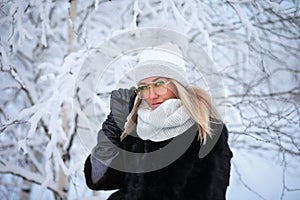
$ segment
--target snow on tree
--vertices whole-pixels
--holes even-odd
[[[189,1],[177,0],[160,1],[156,0],[146,1],[132,0],[128,1],[82,0],[58,1],[13,0],[0,2],[0,65],[1,69],[0,76],[0,144],[1,154],[0,163],[1,199],[9,198],[18,199],[39,198],[82,198],[100,194],[90,192],[84,184],[82,168],[84,160],[89,152],[84,143],[94,143],[94,135],[84,141],[78,134],[78,130],[89,132],[100,128],[98,122],[91,122],[83,111],[96,107],[99,124],[104,118],[108,110],[108,92],[118,81],[122,70],[108,70],[107,87],[100,91],[89,91],[95,93],[95,99],[83,98],[85,92],[78,90],[77,79],[82,66],[91,51],[104,41],[119,33],[146,27],[158,27],[178,31],[199,44],[215,62],[219,72],[222,76],[226,97],[217,101],[226,107],[225,121],[230,131],[230,144],[236,153],[245,152],[261,157],[267,162],[271,162],[282,169],[280,183],[268,183],[280,185],[281,191],[272,192],[279,199],[290,199],[300,193],[300,185],[295,185],[289,177],[295,176],[299,178],[300,138],[299,132],[300,124],[300,85],[299,55],[300,45],[300,5],[298,1],[288,0],[256,0],[250,1],[222,0],[193,0]],[[269,199],[271,194],[258,192],[254,184],[247,183],[243,178],[250,172],[240,171],[241,164],[238,159],[233,159],[232,179],[238,179],[253,196],[260,199]],[[236,191],[230,190],[228,196],[234,198]]]

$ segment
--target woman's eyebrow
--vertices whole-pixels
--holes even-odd
[[[162,77],[158,77],[154,79],[150,82],[152,83],[160,79],[165,79]],[[148,83],[141,82],[141,83],[138,84],[140,85],[144,84],[147,85]]]
[[[160,79],[162,79],[162,77],[157,77],[159,78],[155,78],[152,82],[154,82]]]
[[[137,85],[147,85],[147,83],[144,83],[142,82]]]

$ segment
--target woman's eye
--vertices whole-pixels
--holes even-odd
[[[139,86],[138,89],[140,91],[148,90],[148,86]]]
[[[165,85],[165,82],[163,81],[158,81],[154,83],[154,86],[157,87]]]

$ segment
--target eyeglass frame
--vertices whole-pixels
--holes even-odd
[[[148,96],[147,98],[143,98],[141,97],[143,96],[138,93],[142,92],[137,89],[142,86],[138,86],[135,90],[136,95],[137,93],[138,98],[143,99],[148,99],[150,96],[150,88],[153,87],[152,85],[158,82],[164,82],[164,83],[166,87],[166,92],[162,94],[158,94],[158,95],[162,95],[166,93],[167,93],[168,89],[168,84],[172,83],[171,82],[171,80],[165,81],[161,80],[157,80],[157,81],[152,82],[148,84],[142,85],[143,86],[147,86],[148,88]],[[157,94],[155,91],[155,90],[154,88],[154,92]]]

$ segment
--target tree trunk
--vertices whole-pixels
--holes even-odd
[[[77,9],[76,10],[77,1],[75,0],[70,0],[69,16],[72,23],[69,23],[68,30],[68,43],[67,52],[68,56],[71,52],[72,53],[74,46],[74,41],[75,35],[73,29],[73,25],[75,21],[76,17],[76,13]],[[68,193],[69,189],[69,183],[68,178],[64,173],[62,168],[60,166],[59,175],[58,173],[59,179],[59,183],[58,181],[59,187],[59,189],[67,193]],[[69,130],[68,121],[68,115],[67,110],[64,105],[62,108],[62,112],[63,128],[65,132],[67,137],[68,137]],[[70,157],[66,157],[62,159],[68,167],[68,162],[69,164]],[[63,156],[65,152],[65,149],[63,149],[64,145],[61,145],[62,151],[61,151]],[[69,155],[69,152],[66,153]]]

